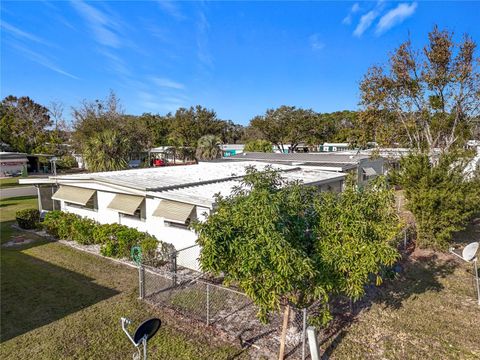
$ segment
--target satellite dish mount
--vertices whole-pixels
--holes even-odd
[[[131,320],[126,318],[122,317],[121,322],[122,329],[125,333],[130,341],[135,347],[139,353],[133,355],[134,360],[141,358],[141,352],[140,348],[143,347],[143,360],[147,360],[147,343],[149,339],[153,337],[161,326],[161,320],[157,318],[153,318],[145,321],[138,327],[133,336],[128,332],[127,327],[131,324]]]
[[[473,263],[474,278],[477,292],[478,304],[480,307],[480,283],[478,269],[478,259],[477,254],[480,246],[480,242],[472,242],[465,247],[462,251],[461,254],[452,247],[450,251],[452,254],[469,263]]]

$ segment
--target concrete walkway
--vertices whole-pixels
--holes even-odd
[[[37,195],[37,191],[35,187],[36,186],[22,186],[24,187],[19,187],[1,188],[0,191],[0,199],[10,198],[13,197],[32,196]]]

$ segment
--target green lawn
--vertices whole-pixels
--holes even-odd
[[[149,345],[150,359],[225,359],[239,353],[239,349],[214,340],[206,335],[205,331],[174,317],[170,314],[156,311],[137,299],[137,274],[136,270],[93,255],[87,254],[57,243],[48,242],[26,233],[16,231],[10,228],[16,209],[35,206],[34,198],[0,200],[1,212],[1,232],[2,244],[13,236],[24,235],[37,241],[16,249],[2,247],[1,256],[1,340],[0,351],[4,359],[129,359],[134,350],[120,328],[120,316],[130,317],[136,325],[146,318],[157,316],[163,320],[162,329]]]
[[[480,359],[480,308],[477,304],[477,297],[473,281],[472,266],[457,260],[452,255],[416,250],[405,264],[405,269],[398,279],[388,282],[378,290],[376,298],[369,303],[359,304],[358,308],[364,309],[350,325],[335,333],[321,347],[334,359],[347,359],[363,358],[386,359]],[[480,240],[480,223],[457,235],[462,244]]]
[[[203,327],[173,316],[170,312],[156,311],[137,299],[137,270],[61,245],[36,238],[36,242],[17,249],[1,249],[1,337],[0,352],[5,359],[131,359],[132,348],[121,330],[119,320],[121,316],[127,316],[137,323],[154,315],[163,320],[162,329],[149,345],[151,359],[231,359],[240,349],[215,340],[215,336]],[[477,304],[469,266],[455,260],[449,255],[418,251],[405,264],[405,269],[398,279],[388,282],[378,289],[376,297],[357,305],[361,312],[345,326],[331,331],[321,344],[322,349],[331,359],[480,359],[480,308]],[[17,235],[32,236],[10,229],[16,209],[36,206],[34,197],[0,200],[0,220],[2,243]],[[463,243],[480,239],[480,223],[475,227],[471,227],[458,236]]]
[[[16,187],[25,186],[29,186],[27,185],[22,185],[18,183],[18,180],[22,177],[7,177],[9,178],[4,178],[0,179],[0,188]]]

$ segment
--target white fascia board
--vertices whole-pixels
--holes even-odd
[[[56,183],[59,185],[66,185],[76,187],[74,186],[85,188],[92,189],[100,191],[123,194],[145,196],[145,191],[138,190],[126,187],[116,185],[112,184],[107,184],[103,182],[88,180],[82,181],[78,179],[57,179]]]
[[[194,197],[194,196],[190,197],[180,196],[177,194],[169,194],[167,190],[166,192],[147,192],[146,196],[149,197],[168,200],[181,202],[202,207],[205,207],[211,209],[213,208],[213,202],[207,199],[203,198]]]
[[[22,178],[18,180],[19,185],[20,184],[37,185],[42,184],[55,184],[55,180],[50,178]]]

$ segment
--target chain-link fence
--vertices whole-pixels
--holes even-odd
[[[275,357],[280,345],[283,314],[277,313],[272,315],[267,324],[260,322],[256,316],[258,309],[246,295],[238,290],[220,285],[222,280],[207,278],[201,273],[194,270],[193,264],[197,264],[199,251],[198,246],[179,250],[172,253],[171,261],[160,266],[152,266],[148,263],[139,265],[140,297],[152,305],[166,307],[175,311],[188,318],[194,319],[214,328],[227,338],[239,341],[242,347],[253,347],[259,357]],[[305,342],[307,314],[306,310],[293,309],[290,311],[289,326],[286,334],[285,349],[286,358],[293,359],[304,359],[308,348]]]

